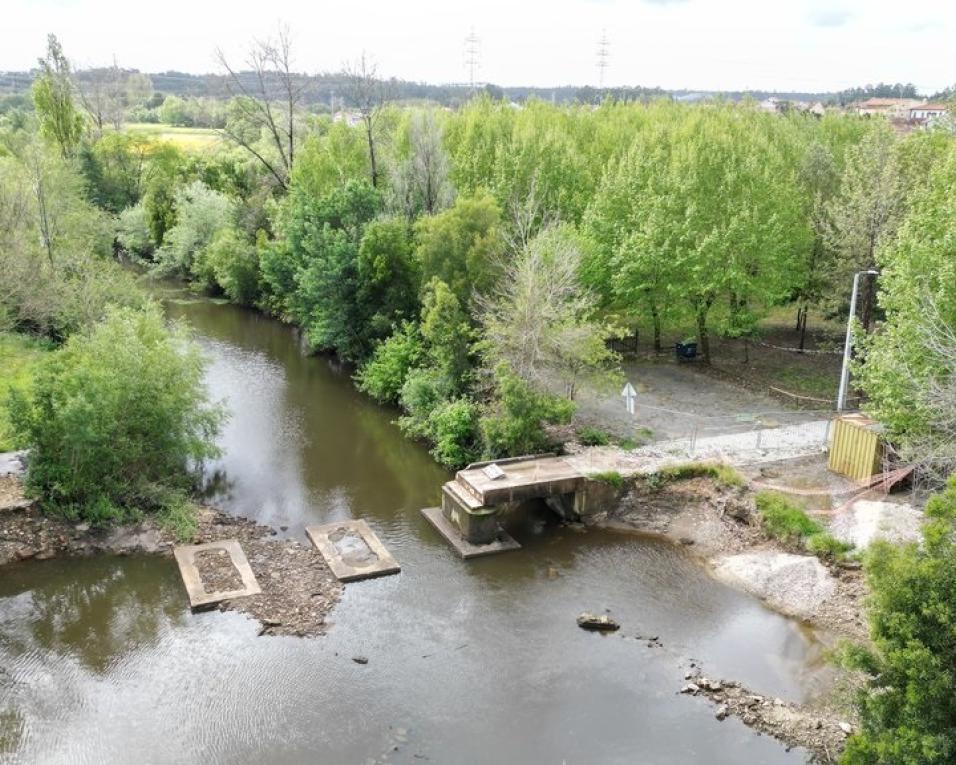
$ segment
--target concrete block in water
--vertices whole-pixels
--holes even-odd
[[[173,552],[190,601],[191,608],[196,609],[212,606],[222,601],[260,594],[261,590],[249,563],[237,539],[230,539],[197,545],[181,546],[174,548]],[[238,589],[226,591],[207,592],[205,588],[196,563],[195,556],[203,551],[221,550],[226,552],[239,575],[243,586]]]
[[[327,562],[335,576],[341,581],[345,582],[398,573],[401,568],[364,519],[358,519],[306,527],[306,533]]]

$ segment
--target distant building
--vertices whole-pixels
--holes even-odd
[[[923,122],[927,120],[943,116],[948,113],[948,105],[941,103],[926,102],[915,105],[909,109],[909,118],[913,120]]]
[[[909,118],[909,110],[921,103],[918,99],[888,98],[870,98],[851,105],[851,109],[861,116],[876,115],[881,115],[891,118]]]
[[[334,114],[333,119],[334,122],[344,122],[350,127],[354,127],[362,122],[363,118],[361,113],[355,112],[338,111]]]

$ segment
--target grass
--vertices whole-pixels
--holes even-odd
[[[590,477],[593,480],[603,482],[608,484],[617,489],[623,488],[625,482],[623,477],[620,472],[612,470],[591,474]]]
[[[40,361],[49,350],[49,346],[42,341],[26,335],[11,333],[0,333],[0,452],[11,451],[21,446],[17,439],[9,420],[7,405],[10,392],[14,390],[22,391],[28,389],[32,382]]]
[[[186,542],[194,538],[198,530],[198,517],[200,510],[194,503],[183,497],[173,497],[160,511],[159,517],[161,526],[175,535],[179,541]]]
[[[223,141],[221,135],[217,130],[208,128],[188,127],[182,127],[159,123],[127,123],[124,127],[126,131],[142,134],[160,140],[167,141],[187,150],[196,150],[214,147]]]
[[[611,436],[606,432],[593,426],[585,425],[579,429],[577,434],[579,442],[585,446],[603,446],[608,445],[611,441]]]
[[[661,468],[657,474],[662,480],[686,480],[701,477],[707,477],[713,479],[718,485],[729,488],[743,488],[746,484],[746,480],[734,467],[722,463],[693,461]]]
[[[756,494],[755,501],[763,528],[772,537],[787,543],[803,546],[807,551],[823,560],[832,561],[842,560],[854,549],[853,545],[842,541],[825,531],[822,525],[812,518],[790,498],[778,492],[770,491],[761,491]]]

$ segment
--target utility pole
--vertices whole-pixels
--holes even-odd
[[[838,412],[843,412],[845,408],[849,376],[849,365],[852,353],[853,339],[853,323],[856,317],[856,310],[860,276],[865,275],[878,276],[878,271],[870,269],[858,272],[854,275],[849,312],[842,367],[836,408]]]
[[[480,67],[479,49],[480,43],[480,39],[472,26],[468,35],[465,39],[465,65],[468,71],[471,91],[474,92],[476,84],[476,75]]]
[[[605,76],[608,65],[609,53],[609,41],[607,35],[606,30],[602,30],[602,34],[598,44],[597,55],[597,65],[599,77],[599,88],[603,89],[605,85]]]

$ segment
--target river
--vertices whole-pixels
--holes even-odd
[[[813,692],[821,648],[802,627],[714,580],[683,550],[656,540],[595,531],[577,534],[533,512],[515,533],[523,549],[465,563],[421,518],[419,508],[436,504],[446,473],[392,424],[397,413],[376,405],[355,390],[346,371],[327,358],[303,356],[292,329],[249,311],[205,300],[171,301],[168,312],[191,323],[211,362],[207,378],[213,397],[225,400],[233,414],[221,438],[224,455],[215,465],[214,500],[230,512],[247,515],[303,540],[304,525],[354,517],[366,518],[402,566],[400,575],[347,585],[327,636],[316,639],[257,637],[258,625],[237,612],[191,614],[172,559],[145,557],[34,561],[7,566],[0,574],[0,763],[536,763],[801,764],[807,756],[751,731],[735,718],[718,722],[708,701],[676,694],[689,661],[697,661],[710,676],[732,677],[764,693],[799,699]],[[624,625],[611,636],[584,632],[574,624],[579,611],[608,609]],[[658,636],[663,647],[650,647],[637,636]]]

